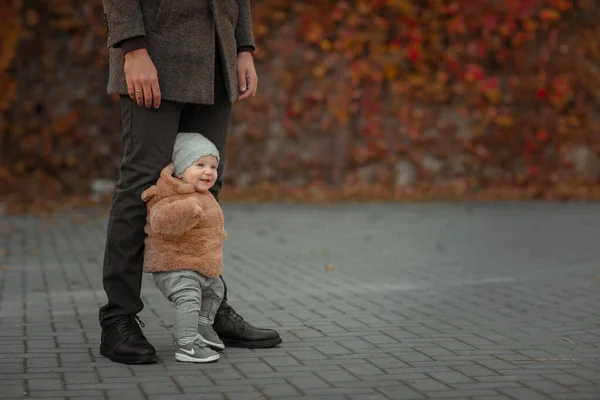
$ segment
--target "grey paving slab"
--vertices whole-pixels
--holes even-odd
[[[230,293],[230,303],[252,324],[279,329],[285,342],[279,348],[254,350],[226,348],[219,362],[203,366],[178,363],[172,355],[173,310],[146,275],[142,292],[145,307],[140,316],[146,325],[144,332],[158,350],[159,361],[156,365],[126,366],[112,363],[99,355],[98,307],[105,301],[101,278],[107,209],[75,211],[46,218],[32,216],[0,217],[0,398],[97,399],[374,399],[600,399],[600,245],[600,204],[507,203],[503,204],[445,204],[429,203],[320,206],[224,204],[228,237],[224,250],[225,274]]]

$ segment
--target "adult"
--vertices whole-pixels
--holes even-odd
[[[223,159],[232,103],[255,95],[258,81],[253,60],[254,42],[251,17],[250,0],[103,0],[109,51],[109,70],[108,93],[120,94],[124,150],[108,223],[103,272],[103,285],[109,301],[99,311],[101,328],[101,354],[115,362],[126,363],[151,363],[156,361],[156,351],[143,334],[136,315],[144,308],[140,297],[145,233],[146,209],[140,197],[143,190],[155,183],[163,167],[169,163],[177,132],[200,132],[216,145]],[[226,293],[214,322],[214,329],[227,346],[254,348],[272,347],[281,343],[280,335],[273,330],[256,328],[249,324],[228,305]],[[222,185],[223,163],[219,163],[219,179],[211,191],[217,200]]]

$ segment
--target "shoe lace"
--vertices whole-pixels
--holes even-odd
[[[127,337],[133,334],[138,334],[143,335],[140,327],[145,327],[145,325],[137,315],[123,318],[117,321],[117,327],[122,337]]]
[[[244,321],[243,317],[240,316],[231,306],[227,305],[226,305],[223,310],[223,313],[227,316],[237,321]]]

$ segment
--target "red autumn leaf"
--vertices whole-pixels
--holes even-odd
[[[460,68],[460,64],[454,59],[450,59],[446,62],[448,62],[448,67],[451,72],[455,72],[459,70]]]
[[[421,58],[421,54],[419,50],[415,49],[413,46],[409,46],[406,50],[407,56],[412,62],[416,62],[417,61]]]
[[[546,89],[544,88],[538,88],[536,92],[537,97],[540,99],[545,99],[548,97],[548,93]]]
[[[497,26],[498,16],[497,14],[491,12],[487,12],[483,17],[480,22],[481,22],[482,27],[488,31],[493,29]]]
[[[478,59],[482,59],[486,57],[488,52],[488,45],[486,41],[482,39],[478,40],[474,41],[476,42],[471,43],[469,47]]]
[[[481,81],[484,77],[485,73],[483,69],[480,65],[476,64],[468,64],[465,69],[464,76],[464,80],[468,82],[477,82]]]
[[[454,1],[452,2],[446,6],[445,11],[448,14],[454,14],[458,12],[459,11],[459,7],[457,3]]]
[[[376,142],[374,141],[370,141],[367,143],[367,147],[370,152],[374,152],[376,151],[378,147]]]
[[[411,44],[419,45],[422,41],[422,36],[421,32],[415,29],[413,29],[409,32],[408,37],[408,39]]]
[[[531,17],[534,13],[537,6],[537,0],[508,0],[510,10],[509,12],[519,18],[523,19]]]
[[[517,26],[516,21],[514,17],[508,16],[504,21],[502,24],[500,29],[501,33],[508,37],[512,36]]]
[[[483,79],[480,85],[482,90],[485,91],[494,90],[492,89],[497,89],[499,85],[499,79],[496,77],[490,77],[486,79]]]
[[[529,174],[532,175],[537,175],[539,171],[539,170],[538,166],[531,164],[533,165],[529,165],[528,170]]]
[[[336,6],[335,8],[334,6],[332,13],[330,14],[332,19],[335,21],[339,21],[343,19],[345,13],[344,10],[343,11],[341,7]]]
[[[524,145],[523,144],[522,154],[524,158],[529,159],[531,158],[535,150],[535,146],[533,142],[531,140],[527,139],[526,138]]]

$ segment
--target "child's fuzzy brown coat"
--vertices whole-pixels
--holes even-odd
[[[210,278],[215,278],[221,275],[223,270],[222,255],[222,248],[226,235],[224,228],[224,218],[222,209],[211,193],[198,193],[193,186],[173,177],[174,165],[170,164],[162,170],[158,183],[150,187],[142,193],[142,200],[147,203],[147,223],[144,229],[147,235],[145,243],[144,264],[144,272],[184,270],[194,270]],[[195,204],[201,205],[202,216],[196,216]]]

